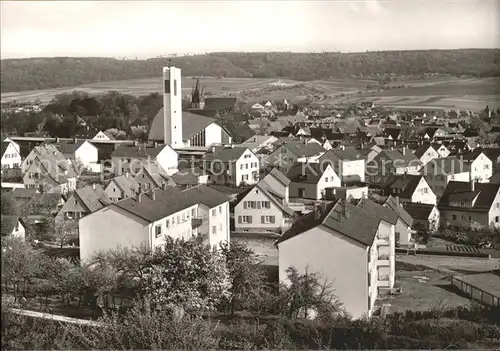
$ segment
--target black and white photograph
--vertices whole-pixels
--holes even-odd
[[[46,1],[0,0],[1,111],[1,350],[465,350],[500,350],[500,0],[182,0]]]

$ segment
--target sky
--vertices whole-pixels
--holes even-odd
[[[356,1],[328,0],[259,1],[241,0],[201,1],[189,0],[179,1],[0,1],[1,59],[10,58],[69,56],[100,56],[138,58],[156,57],[160,55],[230,51],[278,51],[313,52],[330,51],[353,52],[383,50],[446,49],[467,48],[500,48],[500,0],[360,0]]]

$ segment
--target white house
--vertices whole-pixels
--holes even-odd
[[[59,160],[55,158],[50,154],[44,154],[40,156],[36,156],[27,163],[23,176],[23,183],[26,188],[36,188],[44,192],[65,194],[76,189],[76,185],[77,175],[72,166],[65,160]]]
[[[269,149],[269,150],[273,148],[273,143],[274,143],[278,140],[275,136],[263,135],[254,135],[242,143],[240,146],[249,148],[252,152],[257,152],[258,150],[265,149]]]
[[[353,149],[351,148],[344,148],[342,149],[331,149],[321,156],[318,161],[320,163],[327,163],[331,164],[335,171],[339,176],[343,183],[356,182],[365,182],[365,172],[366,170],[364,158]]]
[[[411,175],[394,175],[390,176],[385,184],[383,189],[386,196],[398,197],[401,203],[422,203],[436,205],[437,203],[437,199],[436,195],[423,175]]]
[[[407,247],[412,245],[412,228],[414,221],[413,219],[400,202],[398,197],[389,196],[384,203],[383,206],[390,209],[396,213],[397,213],[398,217],[395,227],[395,238],[396,246],[402,246]],[[433,204],[428,206],[434,206]]]
[[[326,151],[321,145],[315,142],[308,143],[301,140],[290,140],[285,143],[277,147],[266,159],[266,166],[277,167],[282,173],[287,173],[296,162],[308,162],[317,161],[321,155],[323,155]]]
[[[250,231],[254,232],[267,231],[281,233],[290,227],[293,221],[294,215],[294,211],[288,207],[289,200],[288,197],[290,180],[276,169],[272,169],[269,173],[254,186],[238,196],[235,204],[234,211],[235,225],[236,231]]]
[[[436,205],[418,203],[405,203],[405,209],[413,219],[413,230],[420,230],[434,232],[438,230],[440,225],[440,214],[439,210]]]
[[[99,131],[93,138],[92,140],[105,141],[109,141],[114,140],[114,138],[106,133],[102,131]]]
[[[466,154],[462,156],[462,160],[469,165],[470,169],[471,178],[479,182],[488,182],[490,177],[493,175],[493,162],[483,151],[479,150],[475,150]]]
[[[25,227],[24,223],[20,217],[18,216],[7,215],[1,214],[1,233],[2,237],[7,237],[19,239],[23,241],[25,240]]]
[[[122,145],[112,152],[111,157],[111,161],[115,174],[120,175],[130,172],[134,175],[140,171],[145,166],[152,164],[158,166],[168,175],[172,175],[178,171],[178,153],[168,145],[162,145],[154,147],[148,147],[144,145]]]
[[[308,164],[297,164],[291,168],[287,176],[290,181],[290,197],[319,200],[325,197],[327,188],[337,187],[341,187],[341,180],[334,170],[329,164],[310,163]]]
[[[100,184],[94,184],[79,188],[75,190],[64,204],[56,217],[56,219],[60,221],[68,219],[79,219],[102,208],[112,202]]]
[[[420,174],[424,175],[427,181],[437,198],[441,197],[447,185],[451,181],[464,181],[466,182],[470,180],[470,166],[466,163],[456,157],[452,156],[453,157],[440,158],[432,160],[425,165],[420,171]]]
[[[62,143],[59,145],[59,149],[66,159],[72,162],[76,161],[76,165],[81,164],[85,169],[90,170],[96,170],[98,163],[98,148],[91,143],[90,141],[86,140],[76,140],[75,142],[69,143]]]
[[[16,143],[10,140],[5,139],[1,143],[1,168],[4,169],[6,168],[9,169],[21,167],[22,159],[20,152],[20,146]]]
[[[120,175],[110,180],[104,191],[111,200],[115,202],[126,198],[136,196],[140,188],[140,184],[128,173],[124,175]]]
[[[152,190],[147,193],[141,193],[132,198],[128,198],[108,205],[101,209],[79,220],[80,259],[82,263],[86,262],[99,252],[124,247],[130,248],[145,245],[153,250],[163,245],[165,236],[186,240],[195,236],[202,236],[205,242],[215,248],[223,242],[229,242],[230,238],[229,209],[229,198],[216,190],[206,186],[198,186],[182,191],[178,189],[169,187]]]
[[[211,152],[206,154],[203,160],[206,171],[210,174],[209,178],[209,182],[221,185],[225,184],[235,186],[239,186],[243,184],[248,185],[252,185],[257,183],[259,179],[259,158],[249,149],[245,147],[235,147],[217,148],[213,147]]]
[[[335,293],[347,312],[354,318],[370,317],[373,313],[376,300],[380,289],[392,289],[394,282],[394,226],[367,211],[362,207],[358,207],[346,202],[340,201],[327,205],[321,206],[312,212],[299,218],[292,226],[277,242],[279,257],[279,280],[285,284],[289,284],[286,271],[289,267],[293,267],[300,272],[315,272],[335,289]]]
[[[414,151],[415,156],[420,160],[423,166],[424,166],[429,162],[434,159],[441,157],[440,153],[430,144],[422,144],[418,149]]]

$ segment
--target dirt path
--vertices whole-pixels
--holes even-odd
[[[397,255],[395,260],[416,265],[426,266],[432,269],[451,274],[458,272],[456,271],[482,272],[489,271],[500,268],[500,259],[485,259],[463,258],[451,257],[429,256],[419,256]]]

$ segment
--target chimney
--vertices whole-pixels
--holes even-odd
[[[474,192],[475,190],[475,179],[471,179],[471,191]]]
[[[163,190],[167,190],[168,186],[168,183],[166,182],[162,184],[162,188]]]
[[[406,154],[406,146],[403,146],[402,153],[404,157]]]
[[[142,194],[140,191],[137,195],[136,199],[138,203],[140,203],[142,199]]]
[[[155,149],[158,145],[158,142],[156,141],[154,141],[154,147]]]
[[[126,172],[125,175],[125,176],[128,180],[129,176],[129,172]]]
[[[395,149],[394,148],[391,144],[390,149],[391,151]]]
[[[79,140],[75,137],[74,139],[73,137],[73,143],[75,143],[75,145],[78,141]]]
[[[216,148],[214,144],[211,148],[211,152],[214,153],[215,153]]]
[[[92,183],[92,189],[95,190],[96,188],[96,183]]]
[[[395,199],[396,204],[399,209],[400,203],[400,201],[399,196],[396,196]]]

